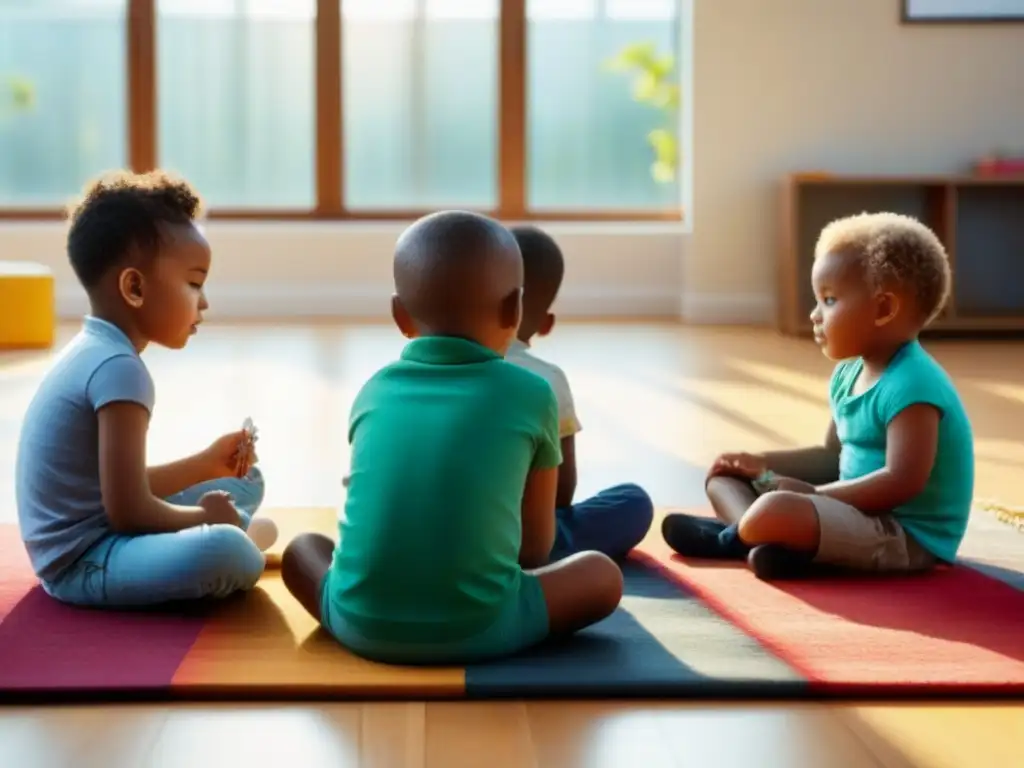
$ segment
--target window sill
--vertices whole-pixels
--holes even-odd
[[[400,210],[328,211],[284,209],[211,209],[206,216],[209,221],[282,222],[343,222],[408,223],[432,211],[426,210]],[[549,210],[514,214],[482,210],[480,212],[507,221],[521,222],[596,223],[610,223],[619,224],[657,222],[679,225],[685,221],[681,210]],[[65,212],[57,208],[0,208],[0,221],[59,221],[65,218]]]

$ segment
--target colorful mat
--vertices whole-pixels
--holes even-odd
[[[671,556],[654,534],[624,568],[626,592],[621,608],[609,619],[569,640],[509,660],[455,669],[413,669],[374,664],[347,653],[321,631],[284,589],[277,572],[270,571],[251,594],[186,613],[149,611],[117,613],[76,609],[56,603],[37,587],[14,527],[0,525],[0,697],[7,699],[100,699],[124,694],[152,698],[316,698],[677,697],[803,697],[829,695],[1024,694],[1024,591],[966,566],[906,580],[851,579],[769,585],[759,582],[743,567],[685,563]],[[272,512],[284,531],[335,530],[333,511],[320,509]],[[1024,568],[1007,568],[1014,555],[1002,551],[997,569],[1019,575]]]

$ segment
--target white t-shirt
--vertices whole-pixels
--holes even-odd
[[[558,405],[559,419],[559,438],[570,437],[581,431],[582,427],[576,415],[573,397],[566,375],[558,366],[534,356],[529,350],[529,346],[517,339],[512,342],[506,354],[506,360],[539,375],[547,381],[555,393]]]

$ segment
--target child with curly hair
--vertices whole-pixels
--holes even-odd
[[[915,219],[891,213],[862,214],[834,221],[821,231],[811,276],[817,304],[811,314],[815,340],[828,358],[838,361],[829,388],[831,419],[823,445],[762,454],[734,453],[719,456],[710,470],[705,490],[721,522],[674,514],[666,517],[662,528],[665,541],[680,555],[696,557],[745,558],[757,576],[764,579],[797,577],[813,562],[855,570],[894,573],[916,572],[954,561],[967,526],[973,494],[974,458],[972,428],[955,386],[940,364],[920,345],[918,334],[941,312],[949,294],[951,277],[946,250],[932,231]]]
[[[195,223],[201,207],[200,198],[186,182],[155,172],[148,174],[115,173],[94,182],[71,214],[67,245],[70,264],[88,296],[91,309],[79,334],[67,345],[41,383],[24,417],[16,463],[16,498],[21,533],[32,564],[45,592],[63,602],[94,607],[125,608],[226,595],[253,587],[266,566],[261,550],[273,543],[278,531],[271,520],[251,520],[262,500],[265,486],[252,456],[240,450],[243,432],[228,433],[195,455],[159,467],[146,465],[146,438],[155,398],[153,381],[139,354],[151,343],[180,350],[196,332],[208,305],[203,290],[211,265],[211,249]]]

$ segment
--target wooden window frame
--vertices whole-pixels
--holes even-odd
[[[346,206],[344,183],[344,148],[342,80],[342,0],[318,0],[315,25],[316,173],[316,205],[311,209],[211,208],[207,217],[214,220],[285,221],[408,221],[426,214],[429,210],[351,210]],[[527,0],[500,0],[498,142],[498,169],[499,191],[497,209],[476,209],[504,221],[623,222],[682,222],[683,209],[611,210],[605,209],[533,210],[527,205],[526,131]],[[128,0],[126,34],[128,167],[140,173],[158,166],[159,151],[156,52],[157,0]],[[64,218],[61,209],[0,208],[0,220],[52,220]]]

